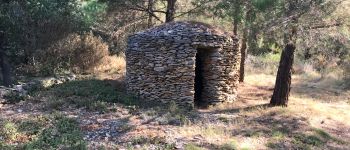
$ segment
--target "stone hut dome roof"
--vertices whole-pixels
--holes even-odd
[[[179,21],[175,22],[172,22],[157,26],[141,32],[139,32],[132,36],[175,36],[190,37],[193,35],[204,35],[208,36],[212,35],[213,36],[230,37],[230,35],[222,30],[216,27],[211,26],[211,25],[199,22],[191,21]]]
[[[160,101],[166,103],[174,101],[180,106],[191,107],[198,103],[209,104],[214,104],[222,102],[230,102],[235,100],[237,96],[238,77],[239,61],[241,56],[238,47],[238,39],[230,35],[219,29],[203,23],[195,22],[183,21],[181,22],[173,22],[164,24],[135,34],[129,37],[126,52],[126,78],[127,92],[136,94],[142,99]]]

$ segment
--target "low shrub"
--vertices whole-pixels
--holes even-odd
[[[281,54],[277,53],[277,54],[268,53],[268,54],[256,56],[250,55],[248,55],[246,62],[246,66],[247,66],[246,70],[249,72],[259,72],[271,74],[276,74],[276,72],[277,72]]]
[[[6,122],[0,123],[1,126],[0,131],[0,137],[2,137],[5,139],[3,140],[10,141],[15,140],[18,134],[19,134],[17,128],[18,128],[17,125],[11,122],[10,122],[4,121]]]
[[[80,73],[91,72],[103,62],[109,54],[108,45],[101,40],[103,39],[96,37],[91,33],[85,33],[81,35],[77,34],[72,34],[61,40],[55,43],[45,51],[39,51],[35,54],[39,64],[38,70],[41,75],[50,75],[63,73],[68,72]]]
[[[31,142],[24,145],[24,149],[40,149],[44,147],[48,149],[80,149],[82,150],[87,149],[86,142],[83,138],[83,135],[80,129],[77,121],[73,119],[62,116],[64,115],[58,114],[53,117],[52,124],[49,128],[45,128],[37,138]]]
[[[188,150],[202,150],[202,148],[194,144],[190,143],[184,146],[186,147],[183,149]]]
[[[25,100],[25,96],[21,95],[17,92],[13,91],[9,92],[8,94],[4,95],[4,99],[6,99],[6,102],[12,104],[17,103],[21,101]]]
[[[238,150],[237,145],[235,141],[234,141],[227,143],[220,146],[219,149],[222,150],[237,150],[237,148]]]
[[[32,118],[25,119],[18,121],[13,122],[7,121],[0,123],[0,149],[10,150],[15,149],[24,149],[28,150],[35,149],[77,149],[82,150],[87,149],[87,145],[86,141],[84,141],[82,132],[77,121],[74,119],[66,117],[62,114],[58,113],[54,113],[49,115],[43,115]]]

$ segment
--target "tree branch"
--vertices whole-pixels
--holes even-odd
[[[201,7],[205,5],[207,3],[201,3],[203,4],[199,5],[192,9],[186,12],[184,12],[174,17],[175,18],[180,17],[187,14],[192,12]]]
[[[328,24],[323,24],[313,25],[315,26],[304,27],[304,29],[320,29],[324,28],[337,27],[342,25],[342,23],[338,22],[334,22],[336,23]]]
[[[137,7],[129,7],[129,9],[140,11],[141,11],[145,12],[149,14],[155,18],[162,23],[164,23],[159,17],[154,14],[154,12],[159,12],[157,11],[151,11],[147,8],[144,8],[140,6],[139,7],[135,8]]]
[[[165,11],[157,10],[152,10],[152,11],[147,8],[141,6],[136,4],[133,5],[137,7],[127,6],[129,9],[140,11],[141,11],[145,12],[149,14],[153,17],[155,18],[162,23],[164,23],[158,16],[154,14],[154,12],[165,13],[166,13]]]

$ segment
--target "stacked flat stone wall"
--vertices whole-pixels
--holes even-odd
[[[208,104],[214,104],[220,102],[230,102],[236,100],[238,80],[238,71],[240,56],[237,45],[238,40],[225,35],[218,35],[211,33],[209,28],[185,22],[176,22],[142,32],[129,37],[128,46],[126,53],[127,68],[126,72],[127,92],[138,95],[141,99],[150,100],[158,100],[166,103],[172,101],[174,101],[180,105],[188,106],[192,107],[194,103],[195,85],[195,75],[196,55],[199,50],[208,51],[202,53],[203,63],[203,93],[201,97],[204,102]]]

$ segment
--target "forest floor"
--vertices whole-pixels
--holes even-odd
[[[157,104],[146,104],[122,93],[122,79],[111,78],[107,76],[91,77],[59,85],[35,92],[24,101],[14,104],[0,104],[0,149],[82,149],[86,148],[91,149],[184,149],[188,150],[209,149],[340,149],[350,149],[350,91],[342,89],[337,82],[329,80],[319,80],[307,76],[299,75],[293,76],[292,89],[288,107],[267,107],[273,91],[275,76],[264,74],[247,74],[245,83],[240,85],[238,100],[234,103],[203,109],[195,110],[190,112],[183,110],[172,103],[166,106]]]

